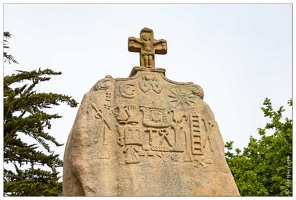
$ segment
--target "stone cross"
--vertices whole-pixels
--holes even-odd
[[[128,50],[131,52],[139,52],[140,54],[140,66],[146,67],[149,68],[155,68],[155,54],[166,54],[167,52],[167,44],[166,40],[163,39],[157,40],[154,39],[154,35],[153,30],[145,27],[141,30],[140,34],[140,38],[129,37],[128,40]]]

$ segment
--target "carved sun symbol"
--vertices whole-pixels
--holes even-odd
[[[173,98],[169,101],[173,104],[173,107],[176,107],[180,105],[183,108],[187,108],[191,107],[191,103],[194,103],[193,99],[195,98],[195,97],[190,90],[190,92],[185,92],[180,89],[177,89],[177,88],[173,91],[174,90],[170,90],[171,92],[171,94],[167,95],[171,98]]]

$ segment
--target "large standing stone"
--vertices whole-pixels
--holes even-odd
[[[63,188],[63,196],[70,196],[74,195],[79,196],[238,196],[239,193],[224,156],[224,145],[223,140],[211,109],[203,100],[203,91],[200,86],[191,82],[183,83],[172,81],[165,77],[165,70],[161,68],[155,68],[154,53],[166,54],[167,49],[166,40],[154,40],[152,29],[144,28],[141,32],[141,39],[129,37],[129,50],[140,52],[141,67],[135,67],[128,78],[121,78],[113,79],[110,75],[98,81],[83,98],[67,142],[64,157]],[[145,37],[146,43],[141,40]],[[147,32],[148,36],[142,36]]]

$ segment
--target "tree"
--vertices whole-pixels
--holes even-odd
[[[3,46],[4,50],[3,52],[4,62],[8,62],[7,61],[11,64],[11,62],[18,64],[18,63],[14,58],[14,57],[6,52],[5,49],[9,49],[8,43],[8,39],[12,37],[12,36],[13,35],[8,32],[4,32],[4,44]]]
[[[59,154],[55,154],[51,147],[50,143],[58,147],[64,145],[57,142],[55,138],[46,131],[51,128],[51,120],[61,118],[59,114],[49,114],[45,111],[64,102],[71,107],[76,107],[78,104],[74,99],[67,95],[52,93],[44,93],[33,90],[38,83],[51,80],[50,76],[62,74],[59,72],[55,72],[50,69],[31,71],[20,71],[19,69],[17,74],[8,75],[4,77],[4,151],[4,196],[56,196],[62,194],[62,182],[59,182],[60,176],[56,169],[58,167],[62,167],[63,162],[59,158]],[[18,63],[13,57],[4,51],[4,62]],[[4,50],[8,48],[7,41],[12,35],[8,32],[4,32]],[[31,138],[33,142],[25,142],[24,137]]]
[[[225,146],[227,150],[225,154],[227,162],[234,177],[235,181],[242,196],[292,196],[292,119],[286,118],[282,121],[284,109],[282,105],[277,111],[273,110],[272,104],[270,99],[266,98],[261,109],[266,117],[270,118],[270,122],[266,124],[264,128],[258,128],[258,133],[261,138],[257,139],[251,136],[248,146],[241,151],[239,148],[235,149],[235,153],[231,152],[233,148],[233,141],[226,142]],[[287,104],[292,107],[292,99],[290,99]],[[274,132],[271,135],[266,132]]]

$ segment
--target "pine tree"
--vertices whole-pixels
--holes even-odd
[[[227,142],[225,146],[227,150],[225,154],[229,166],[239,190],[242,196],[292,196],[292,123],[292,119],[286,118],[282,121],[284,109],[282,105],[277,111],[273,110],[272,104],[270,99],[266,98],[261,109],[266,117],[270,118],[270,122],[266,124],[264,128],[258,128],[258,133],[261,138],[257,139],[251,136],[248,146],[242,150],[238,149],[235,149],[236,153],[232,153],[233,145],[233,141]],[[292,99],[290,99],[287,104],[292,107]]]
[[[63,163],[59,158],[59,154],[55,154],[50,144],[53,144],[58,147],[63,145],[58,142],[47,132],[51,127],[51,120],[61,118],[59,114],[50,114],[46,113],[46,109],[65,103],[71,107],[75,107],[79,104],[69,96],[61,94],[38,92],[34,90],[36,85],[42,82],[49,81],[51,76],[60,75],[62,72],[55,72],[50,69],[31,71],[22,71],[18,70],[16,74],[8,75],[4,77],[4,148],[4,196],[57,196],[62,194],[62,182],[59,182],[60,176],[56,169],[58,167],[62,167]],[[6,52],[4,52],[4,62],[9,62],[18,63],[13,57]],[[12,35],[8,32],[4,32],[4,51],[8,48],[8,40]],[[25,141],[24,137],[32,138],[34,142]]]

